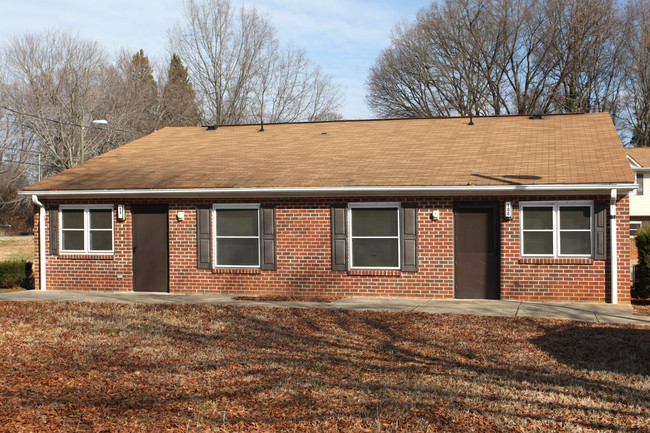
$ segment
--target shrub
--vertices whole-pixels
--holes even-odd
[[[12,260],[8,261],[0,262],[0,288],[9,288],[23,285],[27,279],[28,275],[28,270],[31,269],[31,263],[23,260]]]
[[[638,267],[639,291],[646,297],[650,297],[650,226],[646,226],[637,231],[635,239],[638,251],[639,269]]]

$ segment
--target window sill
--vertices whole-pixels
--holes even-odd
[[[398,270],[381,270],[365,269],[367,270],[359,269],[352,269],[347,271],[347,275],[354,276],[390,276],[399,277],[402,275],[402,271]]]
[[[564,258],[542,257],[521,257],[519,260],[519,264],[539,264],[562,265],[593,265],[595,261],[593,258],[570,258],[566,257]]]
[[[213,268],[212,271],[213,274],[260,274],[262,273],[261,269],[257,268]]]
[[[58,259],[65,260],[114,260],[114,254],[70,254],[62,253],[57,255]]]

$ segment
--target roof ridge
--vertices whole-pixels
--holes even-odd
[[[270,123],[264,122],[264,126],[283,125],[317,124],[330,123],[330,124],[339,123],[372,122],[401,121],[430,120],[452,120],[465,119],[467,120],[503,118],[520,118],[527,117],[532,119],[533,116],[550,117],[567,117],[589,115],[609,114],[609,112],[578,112],[574,113],[550,113],[518,114],[484,115],[474,116],[441,116],[419,117],[372,118],[370,119],[344,119],[330,120],[308,121],[284,122],[272,122]],[[260,126],[260,123],[243,123],[239,124],[229,124],[203,125],[195,127],[204,128],[218,126],[218,128],[229,127]],[[186,127],[164,127],[167,128],[188,128]]]

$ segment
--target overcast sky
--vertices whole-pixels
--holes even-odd
[[[397,22],[404,19],[413,20],[418,10],[431,2],[424,0],[324,0],[316,1],[294,0],[232,0],[232,4],[243,4],[255,7],[266,14],[277,31],[281,42],[305,49],[312,60],[323,68],[341,86],[344,96],[343,114],[346,119],[371,118],[365,102],[365,82],[369,68],[374,62],[381,50],[389,44],[391,31]],[[167,30],[183,17],[182,0],[0,0],[0,40],[4,43],[12,36],[53,28],[76,32],[85,38],[98,41],[113,52],[124,48],[134,52],[142,48],[147,55],[168,61],[168,45]]]

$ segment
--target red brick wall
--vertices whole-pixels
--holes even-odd
[[[211,204],[217,200],[172,199],[167,201],[155,200],[124,200],[113,202],[126,204],[126,221],[115,221],[115,254],[106,256],[79,256],[49,255],[49,247],[46,243],[47,257],[48,289],[132,291],[131,230],[131,205],[135,203],[165,203],[169,205],[170,270],[169,275],[170,293],[223,293],[363,296],[406,296],[432,298],[454,298],[453,201],[479,201],[475,198],[439,198],[387,197],[362,200],[356,198],[342,199],[278,199],[261,201],[276,205],[277,237],[277,271],[196,269],[196,205]],[[331,271],[330,205],[357,201],[418,202],[419,271],[415,273],[392,271]],[[519,231],[519,200],[515,197],[484,197],[484,201],[501,201],[501,295],[503,299],[591,302],[610,302],[609,261],[596,261],[591,259],[551,260],[524,260],[520,258]],[[618,201],[619,251],[619,302],[629,302],[629,199],[625,197]],[[526,197],[525,201],[542,200],[593,200],[608,201],[609,197],[592,197],[545,196],[541,197]],[[503,203],[505,199],[513,201],[514,218],[510,221],[503,219]],[[76,200],[56,203],[105,204],[111,202],[104,201]],[[434,209],[440,210],[440,220],[432,221],[429,216]],[[185,213],[185,221],[177,221],[176,214],[181,211]],[[38,215],[36,211],[35,220],[35,236],[38,241]],[[243,200],[218,200],[223,203],[248,202]]]

